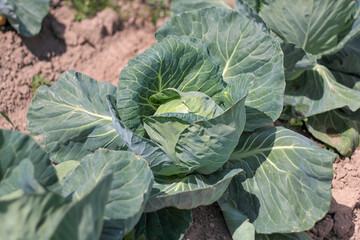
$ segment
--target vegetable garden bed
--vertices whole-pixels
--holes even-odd
[[[0,116],[0,128],[21,130],[26,133],[26,113],[29,133],[39,136],[40,143],[50,155],[43,156],[57,164],[59,183],[55,187],[50,166],[41,166],[48,171],[47,177],[38,175],[38,158],[17,162],[9,181],[18,173],[33,183],[21,191],[35,191],[41,198],[20,199],[20,201],[5,200],[9,207],[26,202],[58,201],[57,210],[62,211],[59,226],[66,226],[66,220],[71,219],[71,211],[78,211],[80,217],[89,202],[97,202],[101,208],[90,210],[95,217],[106,216],[102,237],[127,234],[127,238],[144,234],[149,238],[178,239],[190,225],[191,219],[190,211],[171,208],[189,209],[194,208],[193,223],[183,239],[226,239],[237,238],[257,232],[257,239],[307,239],[308,235],[315,239],[360,239],[360,147],[351,155],[348,148],[337,150],[352,158],[337,158],[333,166],[332,197],[331,209],[326,215],[331,199],[331,161],[335,159],[335,154],[326,151],[321,143],[316,144],[304,137],[282,127],[261,126],[271,124],[279,117],[282,107],[285,78],[308,74],[308,67],[324,75],[330,58],[314,64],[313,59],[306,59],[303,52],[290,45],[283,49],[301,55],[302,61],[292,73],[285,64],[285,76],[280,45],[252,16],[221,8],[212,8],[173,17],[164,23],[154,38],[155,28],[148,18],[135,17],[146,6],[137,2],[131,6],[133,11],[121,25],[115,13],[108,9],[91,19],[76,23],[70,8],[61,1],[52,1],[50,13],[45,19],[41,33],[33,38],[21,37],[8,25],[1,27],[0,38],[5,40],[0,44],[0,110],[9,116],[15,127]],[[134,185],[128,189],[117,188],[127,173],[122,171],[125,164],[135,172],[142,172],[141,189]],[[32,146],[37,146],[30,138],[20,133],[1,131],[0,151],[13,158],[5,140],[20,139]],[[125,217],[121,215],[124,207],[120,196],[131,193],[144,199],[126,207],[130,213]],[[88,235],[99,235],[101,223],[97,219]],[[287,96],[284,101],[289,104],[299,101],[307,107],[305,99]],[[80,186],[88,171],[98,174],[94,179],[89,178],[86,185]],[[172,151],[171,136],[179,136],[175,152]],[[52,87],[40,87],[33,99],[37,85],[48,84],[44,77],[52,82]],[[308,229],[326,214],[325,218],[307,233],[294,234]],[[350,106],[355,109],[355,103],[343,100],[338,107]],[[50,189],[60,195],[45,195],[43,187]],[[308,131],[300,127],[297,132],[311,138]],[[107,203],[95,196],[99,195],[110,195]],[[317,112],[324,102],[319,102],[311,111]],[[275,125],[287,126],[286,121],[275,121]],[[136,153],[119,151],[125,147]],[[316,119],[306,125],[317,126]],[[73,194],[71,203],[64,198]],[[218,200],[218,204],[200,207]],[[157,29],[161,25],[164,19],[159,19]],[[53,237],[62,236],[56,230]],[[285,182],[296,187],[282,186]],[[115,175],[107,174],[111,168]],[[317,51],[309,47],[307,51]],[[282,234],[265,235],[277,232]],[[99,148],[108,148],[94,152]]]

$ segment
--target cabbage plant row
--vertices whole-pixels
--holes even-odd
[[[331,1],[327,0],[315,1],[311,0],[301,1],[291,1],[274,0],[270,1],[262,1],[259,5],[259,15],[274,33],[282,39],[282,45],[285,55],[285,66],[291,69],[286,75],[287,85],[285,93],[285,105],[291,105],[295,115],[308,118],[306,125],[311,134],[320,140],[336,148],[341,154],[349,156],[360,144],[359,140],[360,124],[360,74],[359,70],[360,56],[360,39],[359,35],[360,29],[360,2],[356,0]],[[254,6],[255,1],[246,0],[250,5]],[[239,0],[236,7],[241,8],[242,2]]]
[[[284,103],[292,108],[292,117],[307,118],[306,125],[311,134],[318,139],[333,147],[343,155],[350,156],[356,147],[360,146],[360,74],[359,70],[360,56],[360,0],[343,0],[339,1],[325,0],[304,0],[300,1],[292,0],[234,0],[236,11],[254,17],[257,21],[266,25],[265,29],[271,29],[271,33],[281,42],[281,46],[284,53],[284,60],[286,84]],[[174,12],[178,12],[211,6],[216,6],[229,8],[222,0],[206,0],[184,1],[174,0],[172,7]]]
[[[99,82],[85,75],[72,71],[64,72],[52,87],[43,86],[38,89],[29,108],[27,119],[28,132],[39,138],[40,147],[29,137],[21,133],[2,130],[0,136],[1,175],[0,190],[0,219],[23,219],[18,221],[8,221],[0,227],[0,235],[12,239],[181,239],[191,224],[191,208],[218,202],[234,239],[309,239],[305,232],[327,213],[331,200],[332,163],[337,155],[320,148],[305,137],[285,128],[268,126],[279,117],[283,107],[285,83],[284,55],[279,42],[248,6],[246,14],[223,8],[212,7],[171,16],[156,33],[157,43],[131,60],[120,73],[118,87],[106,82]]]

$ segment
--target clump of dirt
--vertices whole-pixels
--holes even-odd
[[[310,235],[317,240],[360,240],[360,161],[360,147],[354,153],[351,158],[342,159],[338,158],[334,165],[334,176],[332,184],[332,191],[333,199],[329,213],[310,231]]]

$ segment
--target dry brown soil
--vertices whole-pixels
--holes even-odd
[[[131,15],[127,16],[127,20],[121,23],[118,16],[112,10],[108,9],[100,13],[94,18],[79,22],[74,21],[72,10],[60,0],[52,0],[50,13],[44,20],[42,31],[38,36],[30,38],[20,37],[8,24],[0,28],[0,111],[7,113],[15,125],[15,129],[26,132],[26,113],[34,92],[31,87],[32,80],[35,75],[40,75],[48,78],[53,84],[63,71],[71,69],[84,73],[100,81],[107,81],[117,85],[118,77],[121,70],[131,58],[142,52],[156,42],[154,35],[156,29],[144,13],[144,6],[140,0],[129,1],[119,0],[120,7],[131,11]],[[360,240],[360,147],[351,158],[339,159],[334,163],[333,202],[329,213],[308,233],[315,239],[348,240]],[[191,240],[226,240],[231,238],[218,206],[214,204],[210,206],[199,207],[194,210],[194,221],[193,225],[184,238]],[[14,129],[11,125],[0,117],[0,128]]]

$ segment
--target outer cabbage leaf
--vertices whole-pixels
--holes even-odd
[[[360,0],[355,0],[355,11],[356,11],[353,17],[354,21],[350,29],[349,28],[348,32],[343,33],[347,35],[338,43],[338,45],[322,53],[321,56],[323,56],[333,54],[343,49],[346,44],[351,40],[359,35],[360,31]],[[318,58],[320,57],[319,55]]]
[[[279,127],[264,127],[251,134],[243,134],[240,139],[239,144],[230,158],[227,167],[231,169],[236,168],[243,168],[247,176],[239,175],[232,180],[227,191],[219,201],[220,206],[229,204],[242,215],[246,215],[255,227],[257,233],[262,233],[266,234],[277,233],[300,232],[311,228],[317,220],[321,219],[329,209],[331,198],[332,162],[337,155],[320,148],[312,141],[292,131]],[[244,221],[240,218],[239,225]]]
[[[120,74],[117,95],[117,108],[121,119],[128,128],[141,136],[145,135],[142,123],[144,117],[153,115],[156,111],[158,106],[156,103],[150,101],[150,96],[161,94],[164,89],[173,88],[183,92],[196,91],[204,93],[210,97],[212,97],[221,91],[225,84],[222,79],[218,68],[212,62],[207,52],[205,45],[200,41],[187,36],[181,37],[171,36],[163,41],[154,45],[143,53],[130,60],[128,64]]]
[[[360,75],[358,75],[350,73],[349,74],[341,72],[332,71],[333,76],[334,76],[339,83],[349,88],[357,91],[360,92]]]
[[[83,240],[92,239],[96,240],[99,239],[102,229],[105,212],[106,211],[105,206],[107,204],[110,188],[113,179],[112,175],[103,175],[96,184],[95,186],[88,186],[90,191],[79,200],[74,203],[66,214],[57,228],[52,239],[52,240],[75,239]]]
[[[25,134],[16,131],[4,130],[0,130],[0,179],[4,179],[10,174],[11,174],[15,167],[19,165],[26,158],[30,159],[34,167],[34,178],[41,184],[46,187],[54,184],[57,180],[56,174],[54,169],[51,165],[48,154],[44,152],[41,148],[32,138]]]
[[[203,205],[208,205],[214,203],[222,196],[233,177],[244,172],[240,169],[234,169],[232,170],[220,170],[210,175],[193,174],[183,177],[159,177],[155,178],[155,182],[149,199],[145,211],[150,212],[156,211],[163,208],[172,206],[181,209],[191,209]]]
[[[238,210],[234,202],[222,202],[221,209],[226,220],[226,223],[229,229],[232,234],[232,238],[235,240],[244,240],[242,239],[251,240],[312,240],[305,232],[299,233],[293,233],[283,234],[279,233],[271,234],[257,234],[254,225],[250,223],[248,217],[240,212]]]
[[[251,222],[250,224],[248,217],[237,210],[236,206],[235,204],[231,202],[221,201],[221,202],[220,206],[225,219],[229,230],[232,235],[233,240],[240,240],[244,239],[251,240],[255,240],[255,228]]]
[[[233,240],[240,240],[244,239],[251,240],[255,240],[255,229],[253,225],[247,221],[246,221],[242,223],[239,228],[237,228],[235,232],[232,235]]]
[[[135,231],[132,238],[128,238],[131,239],[142,240],[146,239],[151,240],[163,240],[176,239],[181,240],[187,231],[190,227],[192,223],[192,216],[190,210],[181,210],[174,208],[166,208],[154,212],[148,213],[144,213],[139,223],[135,227]]]
[[[350,41],[339,51],[331,55],[325,56],[321,59],[321,63],[335,73],[349,74],[360,77],[360,34],[357,37]],[[342,82],[343,84],[347,86],[346,82]],[[360,91],[360,85],[357,89]],[[350,85],[349,87],[353,88]]]
[[[0,199],[7,198],[9,197],[8,194],[20,195],[21,196],[26,194],[39,193],[44,193],[45,191],[43,187],[37,182],[34,176],[34,171],[35,173],[34,167],[30,159],[24,159],[18,165],[13,167],[11,173],[0,181]],[[19,192],[14,194],[17,190]]]
[[[313,70],[305,72],[299,79],[288,82],[286,87],[285,104],[292,105],[297,112],[297,114],[308,117],[334,109],[348,106],[350,110],[355,111],[360,108],[360,92],[347,87],[337,82],[334,76],[329,69],[321,65],[317,64]]]
[[[64,212],[68,211],[70,207],[69,202],[57,195],[52,193],[36,195],[28,195],[7,201],[0,201],[0,219],[2,223],[0,227],[0,234],[2,238],[10,240],[25,239],[50,239],[57,226],[59,225],[61,220],[64,216]]]
[[[44,146],[44,149],[51,154],[51,160],[57,163],[69,160],[75,160],[79,161],[85,156],[100,148],[105,148],[113,150],[118,150],[124,147],[123,141],[112,126],[112,119],[106,101],[106,95],[111,95],[115,96],[116,91],[116,87],[109,83],[105,82],[99,82],[83,74],[72,71],[67,71],[61,75],[57,82],[51,87],[42,86],[37,91],[28,110],[27,119],[27,127],[31,134],[40,135],[41,138],[39,143]]]
[[[34,0],[30,1],[28,0],[2,0],[0,3],[0,15],[4,16],[8,19],[10,23],[17,31],[23,35],[28,37],[36,35],[40,32],[43,19],[48,14],[50,6],[50,0]]]
[[[3,238],[8,240],[27,239],[59,240],[62,239],[98,239],[100,235],[102,225],[104,208],[111,183],[112,176],[109,175],[105,177],[79,201],[75,202],[70,202],[66,199],[54,193],[49,193],[26,195],[19,198],[6,201],[0,201],[0,220],[2,223],[0,227],[0,234]]]
[[[351,41],[346,44],[344,48],[343,48],[338,52],[332,55],[326,56],[321,59],[321,63],[331,70],[334,76],[338,82],[347,87],[355,90],[360,91],[360,35]]]
[[[267,0],[261,5],[260,16],[273,31],[285,41],[296,44],[307,52],[316,55],[337,46],[340,41],[344,38],[345,32],[348,32],[355,20],[356,8],[355,0],[341,0],[337,1],[329,0],[305,0],[301,1],[293,0]]]
[[[241,5],[245,5],[244,2],[255,11],[258,12],[261,10],[262,4],[267,0],[234,0],[236,9],[238,10],[240,6],[241,9]]]
[[[304,50],[298,47],[294,44],[283,42],[281,44],[282,49],[284,53],[285,78],[287,81],[297,79],[303,73],[307,70],[309,70],[313,69],[316,65],[316,60],[314,56],[308,56]]]
[[[145,206],[147,200],[150,194],[150,190],[153,182],[153,175],[146,161],[135,155],[134,153],[125,151],[114,151],[102,149],[88,155],[82,159],[79,166],[67,174],[62,181],[62,195],[67,196],[71,194],[73,199],[81,199],[86,192],[89,186],[93,186],[106,174],[113,172],[113,181],[112,181],[108,199],[105,210],[105,218],[111,220],[116,220],[116,224],[121,228],[123,234],[126,234],[133,228],[140,218]]]
[[[337,149],[340,154],[347,156],[351,156],[352,152],[359,146],[360,142],[360,110],[353,112],[346,109],[338,109],[310,117],[306,123],[306,125],[310,133],[316,138]]]
[[[293,44],[288,42],[284,42],[281,38],[274,34],[273,36],[281,43],[281,47],[284,54],[285,80],[291,80],[295,79],[301,75],[305,70],[311,70],[316,64],[316,57],[306,52],[301,48]],[[249,15],[249,17],[253,19],[253,21],[258,23],[259,26],[263,28],[265,32],[270,32],[269,28],[266,25],[256,12],[254,12],[254,9],[258,9],[260,12],[261,4],[266,0],[250,0],[246,3],[242,0],[235,0],[236,10],[240,13],[244,15]],[[252,7],[253,8],[249,8],[248,4]]]
[[[63,162],[55,166],[56,174],[60,182],[62,181],[62,180],[68,172],[73,170],[78,166],[80,165],[80,161],[68,160],[70,161]]]
[[[186,11],[190,11],[209,7],[218,7],[227,9],[231,9],[231,7],[226,3],[222,0],[173,0],[171,4],[171,9],[172,13],[176,14],[181,13]]]
[[[264,0],[234,0],[235,8],[241,15],[244,15],[251,19],[255,24],[256,25],[264,31],[270,34],[270,30],[266,25],[263,20],[259,17],[258,13],[259,9],[260,11],[261,5]]]
[[[252,73],[257,77],[246,100],[247,118],[245,130],[249,131],[268,123],[272,122],[279,117],[282,107],[283,99],[284,81],[283,56],[279,45],[258,23],[254,23],[250,17],[238,13],[234,11],[218,8],[208,8],[202,10],[187,12],[177,15],[171,17],[161,26],[156,34],[156,38],[161,42],[166,36],[173,35],[181,36],[187,35],[202,39],[206,44],[212,58],[221,68],[224,81],[228,83],[239,75],[245,73]]]
[[[251,240],[303,240],[312,239],[305,233],[295,233],[283,234],[279,233],[271,234],[256,234],[255,228],[253,224],[249,222],[249,218],[237,209],[235,202],[227,201],[221,201],[221,210],[226,220],[226,223],[231,233],[234,240],[244,240],[242,239]]]
[[[353,112],[345,108],[341,109],[338,109],[310,117],[306,123],[306,125],[312,135],[329,145],[336,148],[342,155],[350,156],[357,146],[359,146],[360,118],[360,110]],[[332,72],[333,75],[339,83],[360,93],[360,37],[357,37],[351,41],[340,51],[335,54],[323,57],[321,63],[328,67]]]

